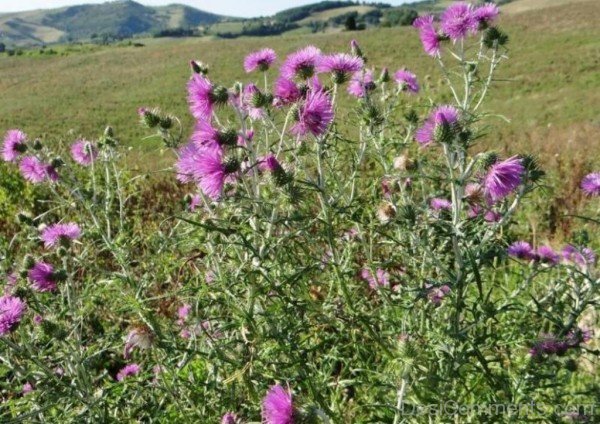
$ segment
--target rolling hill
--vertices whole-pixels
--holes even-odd
[[[5,14],[0,14],[0,41],[8,45],[20,46],[37,45],[89,39],[95,36],[109,35],[117,37],[128,37],[141,34],[147,34],[166,29],[195,27],[221,21],[225,17],[178,4],[159,7],[148,7],[131,0],[124,0],[95,4],[87,4],[48,10],[42,10]]]

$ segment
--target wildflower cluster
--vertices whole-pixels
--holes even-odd
[[[19,214],[20,230],[2,261],[6,282],[0,302],[0,342],[5,350],[1,358],[10,369],[1,388],[11,407],[3,413],[10,417],[35,411],[43,420],[108,421],[185,421],[235,423],[421,422],[403,414],[405,405],[420,406],[447,402],[509,404],[594,398],[583,359],[593,358],[599,278],[595,250],[585,233],[564,241],[559,252],[548,243],[514,230],[519,208],[545,176],[531,155],[502,155],[487,150],[485,129],[491,114],[481,111],[499,66],[506,58],[506,36],[496,26],[498,7],[454,2],[438,17],[423,16],[414,21],[426,54],[435,58],[451,98],[427,98],[428,85],[404,66],[375,68],[356,40],[343,52],[326,52],[308,45],[280,59],[270,47],[250,53],[238,66],[248,82],[221,82],[202,61],[192,60],[186,99],[194,121],[190,137],[178,118],[157,108],[139,108],[139,121],[172,150],[172,174],[178,185],[161,192],[161,205],[175,197],[184,199],[159,218],[148,216],[139,184],[146,175],[129,178],[119,167],[119,144],[110,128],[95,141],[74,137],[66,148],[73,160],[61,160],[53,143],[31,139],[18,129],[6,132],[1,156],[30,183],[44,189],[37,209]],[[581,192],[590,203],[600,194],[598,172],[581,180]],[[563,389],[577,375],[582,390],[576,396]],[[485,417],[498,423],[507,417]]]

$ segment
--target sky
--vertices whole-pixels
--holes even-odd
[[[156,6],[174,3],[186,4],[205,11],[231,16],[244,17],[267,16],[284,9],[291,7],[318,2],[319,0],[135,0],[146,5]],[[89,3],[103,3],[107,0],[0,0],[0,13],[39,9],[45,9],[73,5]],[[398,5],[407,2],[416,0],[384,0],[384,2],[394,5]]]

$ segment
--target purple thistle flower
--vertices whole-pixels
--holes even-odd
[[[566,336],[565,340],[567,344],[571,347],[578,347],[580,344],[589,342],[593,336],[593,330],[585,330],[580,328],[576,328],[570,331]]]
[[[484,28],[486,27],[497,18],[500,12],[498,6],[493,3],[486,3],[477,7],[473,12],[473,17],[477,22],[479,28]]]
[[[43,262],[37,262],[28,272],[28,279],[30,280],[32,288],[37,291],[42,292],[48,292],[55,291],[57,287],[56,281],[57,279],[54,270],[53,266],[47,263]]]
[[[238,422],[238,418],[236,414],[232,412],[228,412],[224,414],[221,420],[221,424],[235,424]]]
[[[465,37],[470,32],[475,32],[478,27],[478,21],[475,17],[472,6],[465,2],[457,2],[449,6],[441,15],[441,26],[442,30],[451,40],[456,41]]]
[[[204,149],[197,154],[194,159],[193,170],[194,179],[199,182],[199,186],[205,195],[214,200],[218,200],[221,196],[224,185],[228,176],[238,170],[239,166],[237,162],[230,165],[223,163],[223,155],[222,151],[215,149]]]
[[[367,94],[369,92],[375,89],[376,87],[374,80],[374,74],[373,70],[367,70],[358,72],[353,75],[347,88],[348,93],[358,98],[364,98]]]
[[[519,259],[528,260],[536,259],[536,255],[532,247],[528,242],[522,241],[517,241],[510,245],[507,250],[508,255]]]
[[[28,382],[23,385],[22,392],[23,395],[26,395],[32,392],[34,389],[33,385],[30,383]]]
[[[417,81],[416,75],[405,69],[401,69],[396,72],[394,76],[396,81],[399,86],[401,91],[406,91],[410,93],[415,94],[419,92],[419,85]]]
[[[0,296],[0,336],[4,336],[14,330],[21,320],[26,310],[26,303],[19,298],[9,295]]]
[[[192,142],[185,145],[178,150],[178,158],[175,164],[175,167],[177,174],[176,178],[183,183],[187,183],[195,180],[194,175],[196,167],[197,157],[202,150],[196,143]],[[205,149],[210,147],[204,147]]]
[[[447,285],[443,285],[439,287],[434,286],[430,284],[426,284],[427,294],[428,299],[436,306],[439,306],[448,293],[451,291],[450,287]]]
[[[302,92],[295,83],[291,80],[283,77],[279,77],[275,83],[274,90],[274,94],[278,102],[283,105],[293,103],[299,100],[302,96]]]
[[[452,127],[459,121],[459,111],[455,107],[447,105],[437,107],[433,110],[420,128],[415,133],[415,140],[424,146],[428,145],[435,140],[436,128],[441,125]]]
[[[538,247],[536,251],[537,258],[540,262],[545,263],[551,265],[555,265],[560,262],[561,256],[557,253],[548,245]]]
[[[130,376],[137,375],[141,370],[140,366],[135,363],[131,363],[133,364],[129,364],[124,367],[117,373],[116,377],[117,381],[122,381],[126,378]]]
[[[514,191],[522,183],[522,176],[526,172],[521,160],[515,156],[501,162],[497,162],[490,167],[483,181],[484,191],[489,203],[492,204],[504,198]]]
[[[315,136],[319,136],[325,133],[327,129],[333,120],[334,116],[333,106],[329,97],[324,91],[314,91],[310,90],[305,100],[298,111],[297,123],[291,128],[291,132],[296,135],[304,136],[311,132]]]
[[[2,152],[2,156],[4,161],[9,162],[14,162],[27,148],[26,144],[27,138],[26,134],[21,131],[22,130],[15,129],[11,130],[8,130],[4,138]]]
[[[188,101],[192,115],[199,120],[207,120],[211,118],[215,106],[227,103],[228,98],[228,94],[226,89],[222,87],[216,87],[205,77],[200,74],[194,74],[187,85],[188,93]]]
[[[585,194],[589,196],[600,196],[600,172],[594,172],[596,173],[591,173],[586,176],[582,179],[580,187]]]
[[[484,216],[484,220],[489,223],[498,222],[502,219],[502,215],[498,212],[490,209],[485,212]]]
[[[250,73],[258,69],[259,71],[264,72],[268,70],[270,66],[274,63],[277,57],[275,51],[269,48],[265,48],[258,51],[250,53],[251,54],[247,55],[244,61],[244,68],[247,73]]]
[[[296,77],[305,80],[311,78],[316,72],[322,57],[321,51],[317,48],[313,46],[309,46],[289,55],[281,67],[281,75],[290,80]]]
[[[263,96],[258,88],[255,84],[249,84],[244,87],[243,92],[242,107],[248,114],[251,118],[255,120],[263,118],[265,116],[265,112],[261,105],[259,106]]]
[[[34,156],[27,156],[22,158],[19,164],[19,169],[23,177],[27,180],[35,184],[40,183],[48,179],[52,181],[58,181],[58,174],[52,165],[44,163]]]
[[[97,158],[98,154],[98,150],[94,144],[86,140],[77,140],[71,147],[71,154],[74,161],[83,166],[87,166],[91,164]]]
[[[413,26],[419,30],[419,35],[424,49],[427,54],[433,57],[440,57],[441,42],[441,38],[438,34],[434,25],[434,18],[431,14],[418,18],[413,22]]]
[[[62,224],[58,223],[49,226],[43,229],[40,236],[46,248],[50,248],[58,245],[59,244],[65,244],[68,246],[71,240],[75,240],[81,236],[81,229],[76,223],[66,223]]]
[[[375,272],[375,274],[372,273],[370,269],[365,268],[360,271],[360,277],[369,284],[369,287],[374,290],[378,289],[380,287],[390,287],[389,273],[382,269],[378,268]]]
[[[359,57],[343,53],[336,53],[338,54],[327,55],[322,57],[317,68],[319,72],[332,73],[335,83],[340,84],[346,82],[349,75],[361,71],[364,65],[363,59]]]
[[[294,424],[294,409],[292,401],[292,396],[290,392],[285,390],[281,385],[276,385],[270,388],[262,402],[262,416],[264,424]]]
[[[594,251],[588,248],[578,249],[571,244],[565,246],[562,250],[562,255],[565,261],[571,262],[580,266],[593,265],[596,259],[596,255]]]
[[[283,169],[279,162],[273,154],[268,155],[259,159],[259,163],[258,166],[261,171],[277,172]]]
[[[430,202],[430,208],[435,211],[447,210],[451,210],[452,208],[452,204],[449,200],[441,198],[432,198]]]

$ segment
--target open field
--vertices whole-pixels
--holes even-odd
[[[150,40],[144,48],[123,47],[61,57],[0,57],[0,89],[4,96],[0,108],[0,128],[23,127],[33,135],[72,133],[92,137],[108,124],[112,125],[123,140],[144,152],[157,146],[142,140],[142,131],[136,124],[136,110],[140,105],[159,106],[180,116],[189,124],[185,98],[185,84],[189,75],[187,65],[188,59],[195,58],[210,64],[212,78],[223,81],[246,80],[240,59],[245,53],[262,46],[272,46],[280,56],[311,42],[326,51],[344,48],[352,38],[357,38],[375,67],[402,63],[428,84],[438,85],[442,77],[434,62],[422,53],[418,39],[412,27],[370,30],[356,33],[323,34],[229,40],[189,39]],[[498,149],[515,152],[526,147],[531,148],[548,162],[557,154],[568,157],[600,149],[597,111],[600,104],[600,47],[597,41],[600,37],[600,11],[595,0],[504,15],[501,24],[511,36],[510,60],[499,75],[507,80],[493,93],[489,108],[511,120],[512,125],[495,134],[493,142]],[[509,6],[513,9],[522,2],[517,1]],[[533,0],[522,0],[526,5]]]
[[[303,24],[316,21],[326,21],[332,18],[345,14],[349,13],[356,12],[360,15],[371,11],[377,9],[372,6],[350,6],[346,7],[323,11],[314,13],[310,16],[299,21],[298,20],[298,24]]]

